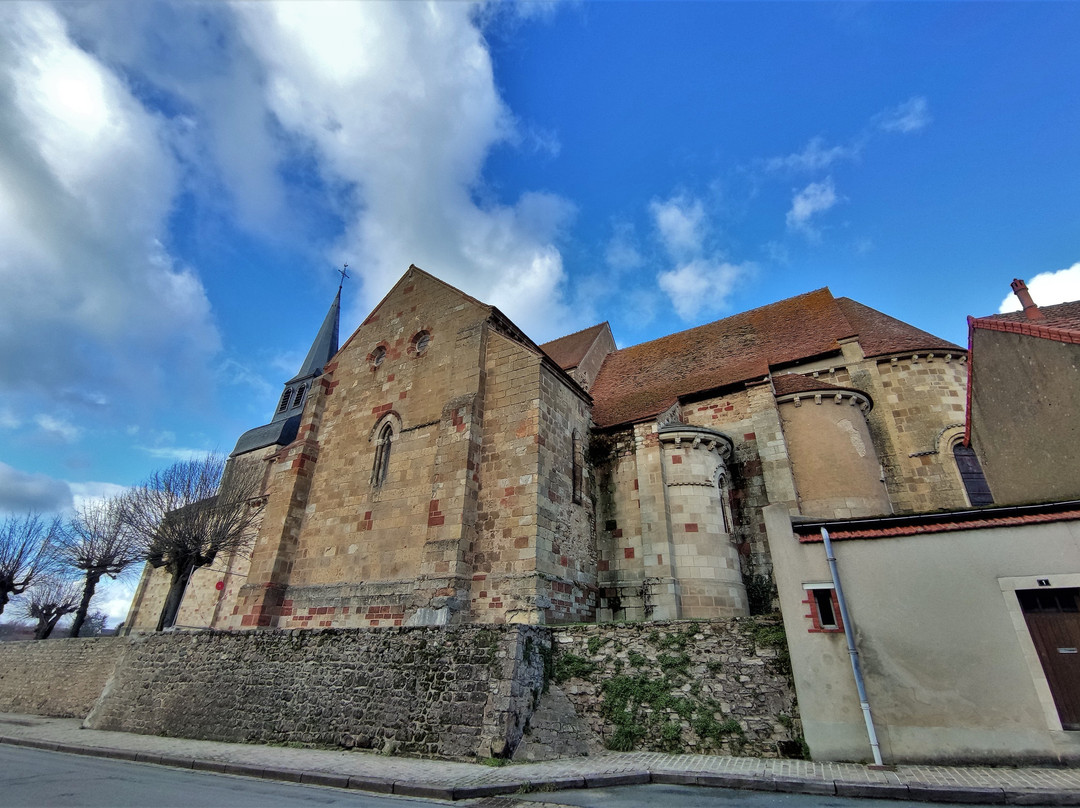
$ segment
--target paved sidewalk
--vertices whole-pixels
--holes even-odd
[[[590,757],[492,767],[483,764],[389,756],[356,751],[236,744],[82,729],[80,720],[0,713],[0,743],[287,781],[448,800],[474,799],[544,790],[652,783],[680,784],[829,795],[943,802],[1031,805],[1080,805],[1080,770],[1073,768],[1022,768],[899,766],[894,770],[872,770],[864,765],[655,753],[608,753]]]

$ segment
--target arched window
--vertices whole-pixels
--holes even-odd
[[[717,480],[717,487],[719,499],[721,522],[722,531],[726,533],[731,533],[731,521],[729,511],[730,498],[729,492],[728,479],[726,473],[719,473]]]
[[[380,487],[387,479],[392,442],[394,436],[392,424],[388,422],[380,429],[376,442],[376,450],[371,481],[373,487]]]
[[[306,385],[300,385],[297,389],[294,399],[291,405],[293,407],[297,407],[301,405],[304,399],[304,395],[306,391]]]
[[[286,389],[283,393],[277,410],[279,413],[284,412],[288,409],[291,399],[292,393],[292,389]]]
[[[993,497],[986,480],[977,456],[971,446],[958,442],[953,447],[953,455],[962,479],[970,504],[974,506],[993,505]]]

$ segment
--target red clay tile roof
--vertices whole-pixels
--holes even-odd
[[[848,298],[839,298],[835,300],[859,337],[859,342],[866,357],[874,357],[895,353],[924,350],[963,353],[966,349],[880,312]]]
[[[921,514],[905,517],[885,517],[847,521],[803,523],[792,525],[800,543],[821,542],[820,528],[824,526],[828,531],[831,540],[888,538],[989,528],[1021,526],[1052,522],[1080,520],[1080,501],[982,509],[956,512]]]
[[[578,366],[588,351],[608,323],[604,322],[575,333],[562,337],[539,346],[552,360],[564,370],[570,370]]]
[[[1040,306],[1039,310],[1045,317],[1041,320],[1029,320],[1023,311],[1012,312],[988,316],[977,321],[1007,321],[1023,323],[1028,323],[1032,325],[1074,331],[1080,331],[1080,301],[1076,301],[1046,306]]]
[[[777,397],[790,394],[806,392],[847,389],[804,374],[791,373],[782,375],[773,375],[773,382],[774,393]]]
[[[827,287],[607,355],[592,390],[594,422],[602,428],[642,420],[662,412],[681,397],[734,384],[764,378],[775,367],[840,351],[838,340],[857,335],[867,356],[922,350],[964,352],[962,348],[846,298],[835,299]]]

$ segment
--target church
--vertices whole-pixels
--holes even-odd
[[[730,617],[772,611],[776,599],[764,508],[782,504],[792,521],[874,517],[959,509],[982,503],[977,472],[964,452],[968,351],[852,300],[817,290],[638,345],[618,349],[607,322],[538,346],[504,314],[413,265],[340,348],[338,332],[340,289],[298,373],[288,381],[270,421],[241,435],[229,461],[263,468],[265,507],[249,554],[222,559],[192,575],[176,626],[221,629],[420,626],[483,623],[555,624]],[[146,567],[126,623],[129,631],[153,630],[168,587],[168,576]]]

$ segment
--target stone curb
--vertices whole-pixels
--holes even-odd
[[[664,769],[554,776],[542,779],[523,777],[494,783],[457,785],[363,775],[347,776],[327,772],[252,765],[104,747],[97,747],[0,735],[0,744],[68,753],[279,781],[451,801],[529,793],[541,789],[549,791],[583,788],[600,788],[649,783],[863,798],[892,799],[926,802],[1009,805],[1080,806],[1080,789],[1052,789],[937,785],[922,783],[875,783],[779,776],[767,772],[760,775],[688,772]]]

